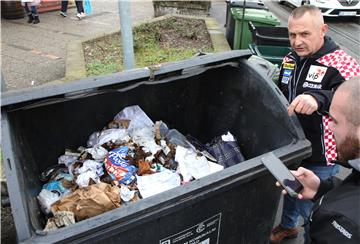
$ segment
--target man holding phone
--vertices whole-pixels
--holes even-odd
[[[352,168],[352,173],[339,186],[334,188],[334,183],[331,178],[323,182],[311,171],[300,166],[297,171],[292,171],[293,175],[300,181],[303,186],[303,190],[298,194],[298,199],[308,199],[319,200],[313,209],[310,219],[310,235],[311,243],[360,243],[360,106],[360,76],[359,76],[343,83],[336,91],[330,109],[330,116],[332,120],[330,127],[334,134],[337,146],[339,160],[343,161],[347,161]]]
[[[293,51],[284,58],[280,71],[279,86],[283,93],[290,103],[288,110],[289,115],[296,113],[306,137],[312,144],[312,156],[302,161],[300,166],[311,170],[321,179],[329,178],[337,173],[339,168],[331,163],[337,158],[335,142],[329,127],[330,118],[321,114],[328,110],[335,90],[342,82],[360,74],[360,67],[356,61],[348,55],[329,37],[325,36],[328,28],[324,21],[320,10],[312,5],[304,5],[293,10],[288,21],[289,39]],[[312,201],[301,201],[285,195],[281,223],[273,229],[270,238],[271,243],[277,243],[286,238],[295,238],[298,234],[297,227],[300,214],[306,224],[313,205]],[[307,231],[305,227],[305,238],[307,238]]]

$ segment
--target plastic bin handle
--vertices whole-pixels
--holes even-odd
[[[249,21],[248,24],[248,26],[251,31],[251,32],[255,32],[256,31],[256,27],[255,26],[252,22],[253,21]]]

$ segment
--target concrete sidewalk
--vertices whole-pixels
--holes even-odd
[[[80,21],[75,16],[76,12],[76,8],[70,8],[68,11],[68,17],[64,18],[57,11],[40,14],[40,24],[35,25],[26,23],[27,18],[13,20],[1,19],[1,45],[2,71],[6,84],[6,89],[19,89],[43,84],[47,82],[63,78],[65,74],[66,46],[69,42],[83,38],[98,33],[115,31],[120,29],[118,10],[118,3],[114,0],[108,0],[106,1],[92,1],[93,13]],[[154,14],[152,0],[131,1],[131,15],[133,24],[140,21],[144,21],[153,18]],[[225,21],[226,3],[223,1],[215,1],[212,3],[211,16],[217,18],[220,26],[224,26]]]

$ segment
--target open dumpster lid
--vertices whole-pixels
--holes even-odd
[[[165,63],[158,66],[134,69],[99,77],[90,77],[63,84],[45,85],[27,89],[13,90],[2,93],[1,100],[1,106],[3,107],[24,102],[53,97],[65,95],[69,96],[74,95],[78,92],[85,90],[89,92],[94,91],[98,91],[112,85],[128,81],[141,80],[155,80],[159,76],[163,77],[172,73],[179,75],[185,70],[195,68],[201,66],[216,65],[217,63],[232,62],[237,61],[241,58],[249,58],[252,53],[248,50],[236,50],[234,51],[230,51],[218,53],[202,55],[185,60],[169,63]]]

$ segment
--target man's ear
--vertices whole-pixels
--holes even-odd
[[[327,32],[329,28],[327,24],[323,24],[322,27],[322,31],[324,34],[324,36]]]

